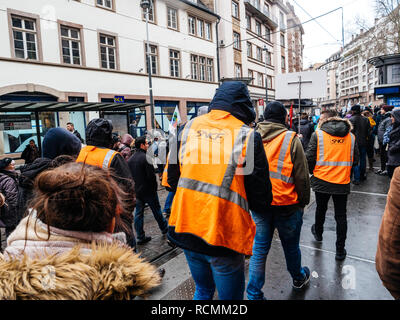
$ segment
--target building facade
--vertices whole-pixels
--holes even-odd
[[[340,106],[339,101],[339,65],[341,57],[341,51],[334,54],[327,59],[325,63],[318,68],[318,70],[327,70],[327,90],[326,95],[323,99],[318,99],[318,103],[322,108],[327,109],[335,109]]]
[[[290,73],[299,72],[303,71],[303,52],[304,48],[303,41],[304,29],[301,24],[300,19],[296,16],[294,8],[288,1],[286,5],[289,10],[289,13],[287,17],[287,25],[288,27],[287,32],[288,58],[288,72]]]
[[[268,97],[268,101],[275,99],[275,75],[288,72],[288,50],[287,27],[287,16],[289,11],[285,4],[280,0],[229,0],[225,1],[215,1],[215,12],[222,18],[218,28],[219,32],[219,44],[221,60],[221,78],[248,78],[250,94],[257,111],[258,116],[262,114],[265,104],[261,105],[257,102]]]
[[[65,102],[113,102],[116,96],[124,96],[125,102],[149,103],[148,69],[152,70],[156,126],[167,132],[174,109],[179,108],[182,120],[186,121],[197,114],[198,107],[209,103],[218,87],[218,70],[216,25],[219,18],[204,2],[184,0],[153,0],[153,6],[149,13],[150,65],[146,60],[146,29],[145,16],[139,1],[119,0],[44,1],[3,0],[0,4],[0,38],[2,42],[0,49],[0,101]],[[41,136],[51,127],[64,127],[70,120],[83,137],[87,122],[100,115],[96,112],[71,112],[67,113],[43,112],[40,116]],[[33,125],[31,130],[0,131],[0,154],[20,153],[31,139],[36,140]],[[141,135],[150,125],[150,106],[134,110],[129,115],[129,121],[136,125],[136,135]],[[115,131],[121,134],[126,133],[126,115],[105,113],[104,117],[113,120]]]

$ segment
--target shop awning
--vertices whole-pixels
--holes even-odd
[[[83,111],[83,112],[90,111],[107,112],[120,111],[118,112],[128,111],[137,108],[149,106],[151,104],[139,103],[110,103],[88,102],[14,102],[0,101],[0,112],[76,112]]]

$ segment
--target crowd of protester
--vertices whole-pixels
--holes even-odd
[[[368,171],[392,179],[386,208],[380,230],[376,266],[383,283],[395,298],[400,298],[400,256],[399,251],[400,227],[399,221],[400,165],[400,110],[386,105],[371,108],[354,105],[349,112],[323,110],[316,124],[306,112],[291,120],[285,107],[278,101],[269,102],[258,122],[246,85],[241,82],[231,81],[222,84],[208,107],[202,107],[196,117],[178,127],[169,141],[160,137],[120,135],[114,133],[111,121],[100,118],[89,121],[84,140],[69,122],[66,128],[51,128],[44,137],[40,155],[33,139],[22,154],[25,164],[16,171],[15,160],[7,157],[0,160],[0,227],[5,229],[6,245],[0,259],[0,299],[131,299],[137,296],[144,296],[161,283],[164,272],[137,256],[137,245],[144,245],[153,239],[144,231],[144,209],[148,204],[164,239],[172,246],[182,248],[196,286],[194,299],[212,300],[216,289],[220,299],[242,300],[246,292],[249,300],[263,300],[267,258],[276,228],[279,235],[294,290],[303,291],[311,281],[310,269],[302,264],[300,241],[304,210],[309,203],[311,190],[316,194],[315,222],[309,231],[317,242],[323,242],[324,225],[329,199],[333,199],[336,224],[336,261],[346,260],[347,204],[352,184],[359,185],[368,179]],[[57,280],[43,283],[40,273],[43,268],[55,268]],[[158,195],[159,183],[169,192],[163,210]],[[229,162],[215,163],[210,150],[219,150],[222,156],[230,158]],[[249,281],[245,289],[245,258],[249,258]],[[375,171],[374,164],[379,156],[381,168]],[[206,164],[194,161],[199,154]],[[168,155],[165,164],[162,154]],[[213,148],[202,148],[211,143]]]

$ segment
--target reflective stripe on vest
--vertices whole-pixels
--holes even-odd
[[[104,169],[106,169],[110,167],[111,163],[111,159],[113,158],[114,154],[116,154],[116,151],[112,150],[110,150],[106,155],[103,162],[102,167]]]
[[[207,183],[200,181],[187,178],[179,178],[178,187],[184,188],[204,193],[209,194],[236,204],[249,213],[249,206],[247,200],[237,193],[230,189],[233,180],[235,176],[237,166],[240,164],[240,158],[242,154],[244,144],[250,137],[249,133],[254,134],[254,131],[245,125],[243,125],[240,130],[233,146],[233,150],[226,170],[224,176],[221,186]],[[183,162],[184,154],[189,131],[193,120],[184,128],[182,139],[180,154],[181,163]]]
[[[288,148],[290,148],[290,142],[292,139],[292,137],[295,133],[291,131],[286,131],[285,136],[285,137],[281,146],[281,147],[278,160],[277,171],[269,171],[270,175],[270,177],[284,181],[284,182],[293,184],[295,182],[294,181],[293,177],[288,177],[282,174],[282,169],[283,171],[285,157],[287,152]]]
[[[348,133],[346,136],[342,137],[333,136],[321,130],[317,130],[316,133],[318,142],[316,163],[313,174],[317,178],[330,183],[338,184],[342,184],[342,185],[350,183],[351,170],[354,160],[355,137],[352,133]]]
[[[354,161],[353,156],[354,158],[355,139],[354,135],[350,133],[351,139],[351,161],[347,162],[345,161],[340,162],[324,161],[325,154],[324,153],[324,140],[323,131],[321,130],[317,130],[319,150],[319,159],[316,163],[316,165],[321,166],[330,166],[345,167],[352,166]]]
[[[263,141],[265,151],[269,165],[269,177],[271,181],[273,198],[271,205],[274,206],[286,206],[298,204],[298,195],[295,187],[293,175],[293,169],[294,167],[291,156],[291,146],[296,133],[292,131],[285,131],[282,132],[271,140],[267,140]]]

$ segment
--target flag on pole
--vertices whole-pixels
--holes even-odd
[[[178,107],[177,105],[175,109],[169,125],[169,133],[173,133],[172,134],[176,133],[177,126],[181,123],[181,119]]]
[[[290,128],[292,128],[293,116],[293,103],[290,108]]]
[[[352,106],[350,101],[349,99],[347,107],[347,111],[350,111]]]

